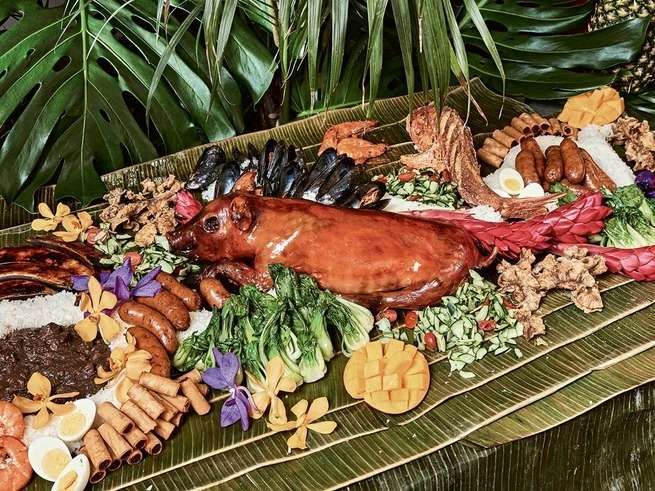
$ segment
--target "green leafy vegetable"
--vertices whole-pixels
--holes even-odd
[[[606,202],[613,210],[613,216],[606,221],[605,226],[599,237],[595,238],[603,245],[611,247],[628,248],[644,247],[655,244],[655,201],[645,196],[641,189],[635,185],[620,187],[613,192],[606,191]]]
[[[383,177],[386,183],[388,193],[406,200],[430,204],[445,208],[454,209],[459,208],[463,203],[457,192],[457,186],[450,182],[443,182],[433,170],[429,169],[413,170],[402,168],[398,171],[387,175]]]
[[[557,182],[550,185],[549,192],[554,193],[566,193],[566,195],[558,199],[558,205],[562,206],[566,204],[571,203],[577,200],[577,195],[569,188],[561,182]]]
[[[451,369],[465,378],[472,378],[474,374],[463,369],[490,353],[498,355],[512,350],[515,356],[520,358],[522,354],[516,344],[518,339],[523,333],[523,328],[503,302],[503,295],[497,291],[497,286],[483,279],[477,272],[471,271],[469,280],[461,285],[453,296],[444,296],[440,305],[419,311],[419,322],[413,330],[413,339],[420,349],[426,349],[425,335],[436,336],[436,350],[447,353]],[[407,332],[398,327],[393,328],[385,317],[377,324],[385,337],[408,340]]]
[[[243,286],[238,294],[230,297],[220,311],[216,310],[206,330],[194,334],[181,343],[173,359],[174,366],[183,371],[194,367],[202,369],[212,366],[211,350],[215,347],[224,352],[231,351],[239,357],[244,368],[260,379],[265,379],[265,368],[269,359],[279,355],[285,363],[285,373],[298,383],[315,381],[323,377],[327,369],[326,363],[335,355],[329,332],[340,333],[343,352],[347,354],[367,344],[374,321],[372,314],[366,309],[320,289],[311,277],[297,274],[292,270],[279,265],[271,265],[269,269],[274,285],[274,293],[263,293],[253,286]]]

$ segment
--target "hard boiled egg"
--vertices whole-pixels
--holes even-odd
[[[65,443],[58,438],[52,437],[43,437],[35,440],[30,444],[28,451],[28,458],[29,462],[36,474],[48,481],[55,481],[59,476],[62,471],[71,461],[71,455]]]
[[[500,189],[513,196],[520,194],[524,187],[524,182],[519,172],[511,168],[503,168],[499,173],[498,177]]]
[[[83,491],[87,485],[90,475],[90,464],[88,458],[84,455],[80,454],[71,460],[68,465],[64,468],[52,487],[52,491]]]
[[[525,186],[518,196],[520,198],[532,198],[543,197],[545,194],[543,187],[538,183],[533,182]]]
[[[57,433],[60,439],[66,442],[71,442],[81,440],[84,435],[90,428],[94,421],[96,414],[96,404],[90,399],[87,398],[74,401],[75,409],[71,412],[64,415],[60,418],[57,427]]]

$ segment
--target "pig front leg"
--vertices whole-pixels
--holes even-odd
[[[210,277],[226,279],[238,286],[250,284],[254,285],[264,291],[270,290],[273,285],[272,280],[267,270],[263,271],[259,271],[243,263],[232,261],[222,261],[212,265],[205,270],[202,275],[204,277]]]

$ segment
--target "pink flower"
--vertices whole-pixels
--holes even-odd
[[[186,223],[194,218],[202,209],[202,204],[197,200],[193,196],[189,191],[181,191],[177,193],[177,198],[175,210],[176,215],[180,218],[181,223]]]

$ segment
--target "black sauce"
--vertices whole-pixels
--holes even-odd
[[[21,329],[13,331],[0,339],[0,399],[11,400],[14,395],[28,396],[26,385],[32,373],[39,372],[48,378],[52,386],[52,395],[67,392],[79,392],[81,397],[96,394],[103,386],[94,384],[97,366],[101,365],[107,368],[110,351],[99,335],[92,343],[85,343],[72,328],[51,323],[44,327],[32,329]]]

